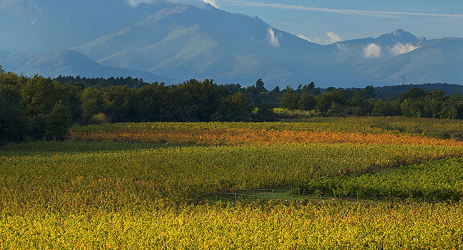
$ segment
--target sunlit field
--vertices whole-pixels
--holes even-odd
[[[463,246],[463,143],[458,139],[463,131],[459,120],[447,120],[367,117],[363,118],[316,118],[299,123],[172,123],[107,124],[73,128],[67,142],[37,142],[8,145],[0,149],[0,248],[5,249],[216,249],[343,249],[414,249],[418,248],[459,249]],[[270,196],[236,196],[244,191],[286,189],[291,195],[281,199]]]
[[[369,144],[407,144],[463,146],[463,128],[461,122],[457,120],[418,119],[392,117],[388,118],[366,117],[357,117],[353,118],[315,118],[305,122],[247,123],[221,123],[217,122],[205,123],[131,123],[109,124],[79,127],[73,127],[70,137],[73,140],[117,142],[146,142],[166,144],[183,145],[218,146],[223,145],[233,146],[244,145],[272,145],[291,144],[336,143]],[[452,138],[457,140],[447,140]]]

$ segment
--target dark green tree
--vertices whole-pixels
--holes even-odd
[[[150,84],[134,91],[136,111],[137,116],[136,120],[139,122],[148,122],[161,121],[161,117],[165,117],[166,110],[164,106],[165,100],[164,102],[166,88],[163,83],[160,84],[157,82]]]
[[[22,98],[26,105],[27,111],[28,116],[31,117],[36,115],[41,114],[47,115],[51,110],[56,102],[63,99],[59,90],[60,84],[57,82],[53,82],[50,78],[46,78],[36,75],[34,77],[29,79],[22,88],[21,92],[22,94]]]
[[[399,103],[401,103],[407,99],[419,99],[426,96],[426,91],[417,87],[413,87],[404,93],[399,95],[398,100]]]
[[[28,129],[28,136],[33,140],[43,140],[45,137],[47,122],[47,116],[43,114],[39,114],[28,118],[30,119],[29,120]]]
[[[73,120],[73,122],[78,123],[82,122],[82,103],[81,99],[82,93],[85,87],[81,84],[79,83],[76,83],[72,84],[64,84],[60,85],[57,89],[59,92],[62,99],[63,104],[64,104],[70,108],[72,114]]]
[[[314,94],[312,93],[315,88],[315,84],[316,83],[312,82],[308,84],[303,86],[302,89],[303,92],[308,92],[310,94]]]
[[[371,85],[369,85],[365,87],[361,92],[361,94],[362,98],[367,99],[371,99],[375,98],[374,87]]]
[[[453,94],[443,105],[443,107],[439,115],[440,118],[449,119],[463,119],[463,95],[459,94]]]
[[[405,99],[400,105],[402,114],[405,116],[410,117],[425,117],[424,108],[425,105],[424,98],[419,98],[415,99],[409,98],[410,99]]]
[[[219,87],[228,91],[232,94],[235,94],[241,91],[242,89],[241,85],[239,84],[226,84],[222,85],[219,85]]]
[[[372,111],[372,115],[375,116],[397,116],[401,115],[400,105],[397,102],[393,101],[383,101],[381,98],[374,103],[374,107]]]
[[[102,92],[100,89],[92,87],[87,87],[89,88],[84,89],[81,95],[80,100],[81,98],[82,121],[85,123],[89,122],[92,117],[97,114],[101,112],[103,112],[103,101]]]
[[[210,121],[218,109],[221,98],[229,95],[230,93],[222,88],[218,87],[212,80],[207,79],[201,82],[195,79],[191,79],[181,84],[167,86],[164,102],[167,111],[166,116],[161,119],[167,121]]]
[[[17,88],[11,85],[5,85],[0,82],[0,145],[11,142],[18,142],[24,139],[26,135],[27,131],[27,123],[26,110],[24,106],[21,102],[21,96]]]
[[[58,140],[60,141],[64,140],[66,136],[69,132],[69,130],[72,125],[72,114],[70,108],[62,103],[62,101],[58,101],[53,107],[51,111],[46,118],[46,128],[45,135],[46,139],[53,140]]]
[[[308,93],[304,91],[301,96],[298,105],[299,103],[299,109],[304,110],[312,110],[315,108],[316,102],[316,98]]]
[[[2,68],[1,64],[0,66],[0,84],[4,85],[8,85],[13,86],[19,89],[27,80],[27,77],[23,76],[24,75],[19,76],[16,74],[12,72],[5,72]]]
[[[258,79],[256,82],[256,87],[259,92],[267,92],[266,87],[265,89],[264,83],[262,79]]]
[[[363,91],[357,90],[353,96],[347,102],[347,106],[348,106],[345,111],[346,114],[360,116],[366,115],[370,114],[374,107],[374,103],[373,99],[367,100],[363,97]]]
[[[213,120],[232,122],[247,122],[251,120],[252,111],[254,110],[254,106],[252,104],[251,100],[245,97],[243,93],[238,92],[236,94],[221,98],[219,106],[217,112],[213,115]]]
[[[342,90],[332,90],[324,93],[316,97],[317,103],[316,107],[320,112],[325,113],[329,110],[336,111],[342,108],[342,106],[346,104],[346,101]],[[335,109],[333,109],[332,108],[334,104]]]
[[[444,91],[436,89],[429,93],[424,99],[424,109],[425,117],[428,117],[439,118],[441,110],[442,112],[443,106],[447,101],[448,101],[449,97]]]
[[[128,121],[128,116],[131,103],[130,102],[131,99],[130,96],[131,95],[130,90],[127,86],[110,86],[107,88],[102,89],[102,107],[103,111],[108,117],[111,122],[124,122]]]
[[[299,108],[299,106],[300,96],[294,92],[292,88],[289,86],[287,86],[287,87],[282,95],[280,99],[280,105],[283,109],[284,108],[291,110],[295,110]]]

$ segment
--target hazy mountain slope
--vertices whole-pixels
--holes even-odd
[[[238,82],[245,85],[253,83],[258,78],[264,79],[268,87],[291,85],[295,86],[312,81],[323,87],[333,86],[340,87],[344,86],[361,87],[369,84],[382,85],[402,83],[405,74],[410,82],[440,82],[459,83],[463,82],[458,63],[462,60],[457,56],[463,54],[447,53],[444,42],[434,43],[423,38],[419,39],[410,33],[400,29],[375,38],[356,39],[327,46],[316,45],[270,26],[258,18],[230,13],[210,7],[203,9],[185,5],[172,5],[165,8],[136,24],[77,47],[77,50],[105,65],[147,71],[177,79],[200,78],[212,78],[221,83]],[[452,46],[463,47],[457,43]],[[142,40],[134,39],[142,36]]]
[[[37,74],[47,77],[57,77],[58,75],[69,76],[102,77],[124,77],[131,76],[134,78],[143,78],[146,82],[162,81],[170,83],[172,80],[168,78],[145,72],[119,68],[110,67],[101,65],[95,62],[75,51],[69,50],[64,51],[27,54],[5,53],[0,53],[0,64],[5,70],[15,72],[19,74],[24,74],[30,76]]]
[[[1,30],[0,43],[1,49],[17,52],[36,52],[53,51],[67,49],[92,40],[106,34],[112,33],[142,20],[151,14],[161,9],[164,5],[159,3],[148,5],[143,4],[136,7],[130,7],[126,0],[75,0],[71,1],[53,0],[8,0],[8,4],[0,4],[0,32]]]
[[[402,30],[396,30],[396,31],[382,35],[377,38],[367,38],[341,42],[327,46],[332,49],[328,52],[328,57],[335,58],[337,66],[342,70],[358,77],[365,77],[364,84],[368,81],[377,86],[386,85],[402,84],[405,76],[405,83],[427,83],[432,82],[463,83],[463,68],[462,64],[463,56],[463,44],[461,38],[448,38],[429,40],[422,38],[419,39],[410,33]]]
[[[240,14],[229,13],[198,1],[198,6],[172,4],[158,1],[154,4],[143,4],[131,7],[126,0],[78,0],[72,1],[50,0],[8,0],[8,4],[0,4],[0,50],[16,52],[7,56],[0,54],[5,66],[31,74],[55,75],[68,73],[92,76],[125,75],[129,73],[126,68],[139,75],[143,72],[169,77],[179,82],[192,78],[213,79],[218,83],[239,83],[243,85],[252,84],[261,77],[269,89],[277,85],[283,87],[290,85],[294,87],[314,81],[319,87],[363,87],[370,84],[377,86],[402,83],[404,74],[407,82],[421,83],[432,82],[463,83],[462,67],[463,45],[460,39],[445,38],[434,40],[426,40],[401,29],[373,38],[366,38],[340,42],[325,46],[314,44],[288,33],[272,27],[260,19]],[[69,52],[65,56],[61,50],[74,49],[87,57]],[[17,51],[29,52],[60,51],[51,53],[26,54]]]
[[[388,84],[402,84],[404,75],[406,83],[426,83],[430,82],[451,83],[463,83],[463,38],[446,38],[444,39],[429,40],[422,43],[420,48],[394,57],[387,58],[375,59],[368,62],[364,62],[356,68],[358,74],[372,76],[377,79],[381,79]]]
[[[331,56],[336,58],[337,63],[345,63],[349,64],[356,63],[360,63],[366,59],[383,58],[393,57],[399,55],[412,51],[420,47],[423,42],[427,42],[425,38],[418,39],[417,37],[410,33],[400,29],[396,30],[396,31],[382,35],[376,38],[366,38],[344,41],[329,45],[330,48]]]
[[[252,83],[259,78],[265,78],[270,86],[309,81],[312,69],[306,66],[312,59],[322,52],[324,47],[309,42],[273,28],[259,19],[239,14],[233,14],[213,8],[203,9],[185,5],[177,5],[160,11],[141,22],[113,34],[106,35],[91,42],[77,47],[75,49],[105,65],[124,67],[156,73],[178,78],[213,78],[217,81],[235,82],[239,81],[243,84]],[[143,37],[143,41],[130,42],[137,37]],[[242,68],[244,72],[237,72]]]

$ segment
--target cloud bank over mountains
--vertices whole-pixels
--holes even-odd
[[[381,57],[382,53],[382,49],[381,48],[378,44],[372,43],[368,45],[364,48],[364,56],[367,58],[374,58]]]
[[[298,37],[313,43],[324,45],[327,45],[335,43],[342,41],[341,37],[333,32],[327,32],[323,38],[318,37],[312,38],[307,37],[301,33]]]
[[[385,50],[390,54],[388,55],[396,56],[411,52],[419,48],[419,47],[413,45],[409,43],[405,44],[400,43],[396,43],[393,47],[389,47],[383,48],[379,45],[374,43],[371,43],[364,48],[364,57],[369,58],[377,58],[383,56],[384,56],[384,52]]]
[[[392,49],[391,48],[391,53],[394,55],[399,55],[403,54],[408,53],[415,50],[419,48],[419,47],[413,45],[409,43],[406,44],[398,43],[397,44],[396,43]]]
[[[275,48],[280,47],[280,46],[279,42],[278,37],[275,36],[275,34],[274,30],[270,27],[268,29],[269,39],[268,37],[271,46],[275,47],[277,47]]]

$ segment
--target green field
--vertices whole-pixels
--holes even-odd
[[[299,123],[170,123],[110,124],[73,128],[74,136],[81,139],[62,142],[34,142],[8,145],[0,149],[0,249],[145,249],[149,248],[160,249],[289,249],[352,248],[377,249],[460,249],[463,244],[463,148],[457,139],[444,139],[463,132],[458,120],[368,118],[317,118]],[[365,137],[394,138],[387,142],[343,143],[304,140],[300,138],[289,143],[280,143],[277,137],[266,140],[267,144],[245,143],[247,137],[256,140],[285,132],[296,137],[302,135],[294,132],[319,133],[323,136]],[[152,143],[108,141],[106,135],[118,131],[127,138],[142,138],[144,132],[151,135],[175,133],[177,137],[188,136],[189,143],[157,142]],[[196,143],[206,136],[228,133],[225,141],[244,141],[238,145],[204,145]],[[88,141],[81,138],[91,133],[104,135]]]

